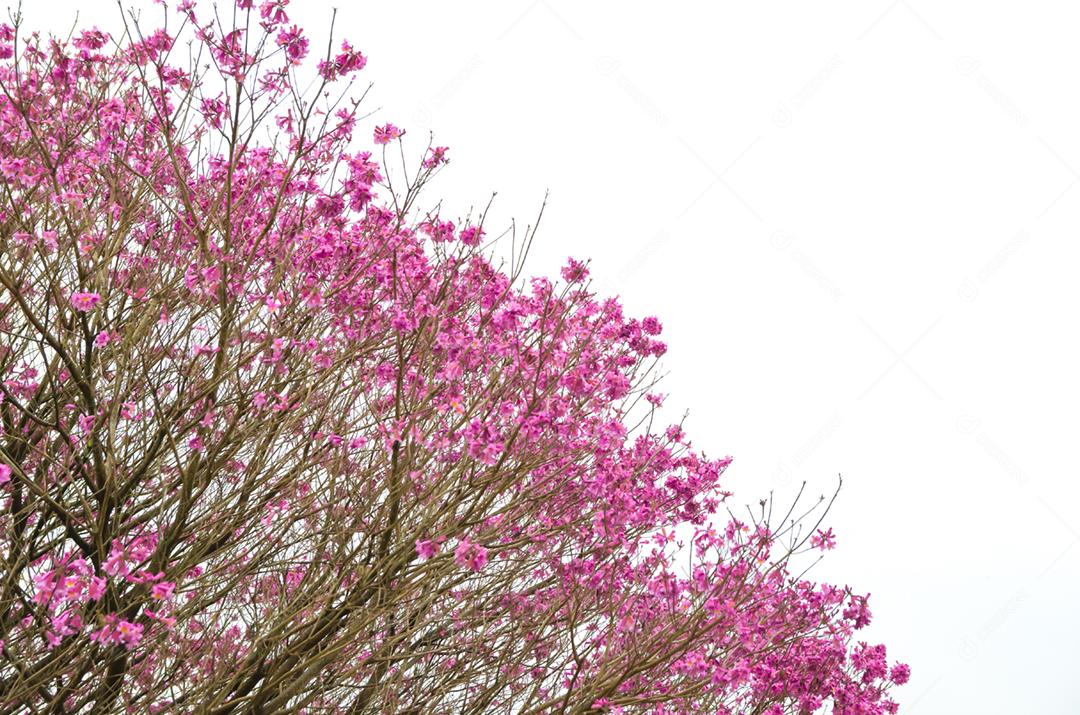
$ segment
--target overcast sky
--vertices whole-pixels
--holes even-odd
[[[815,575],[871,593],[875,620],[867,635],[914,668],[911,683],[897,692],[902,714],[1080,713],[1076,679],[1080,633],[1080,515],[1075,448],[1080,431],[1079,246],[1080,208],[1080,8],[1061,2],[608,2],[503,0],[499,2],[341,2],[336,27],[368,56],[370,125],[389,121],[403,127],[418,152],[432,130],[453,161],[428,194],[459,214],[499,191],[488,225],[531,221],[549,189],[550,199],[533,257],[533,272],[553,274],[567,255],[590,259],[598,288],[619,295],[633,315],[657,314],[665,325],[670,419],[689,409],[688,431],[707,454],[735,456],[727,481],[741,504],[769,493],[792,498],[803,479],[817,492],[830,490],[841,472],[845,486],[830,518],[840,542]],[[66,30],[78,8],[84,22],[116,27],[115,3],[49,1],[26,6],[27,26]],[[305,0],[289,10],[322,44],[333,3]]]

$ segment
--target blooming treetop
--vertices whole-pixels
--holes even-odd
[[[833,548],[833,533],[766,507],[735,518],[720,480],[729,462],[694,451],[679,425],[653,430],[660,402],[649,370],[665,349],[658,319],[627,317],[618,302],[591,292],[586,263],[570,260],[557,281],[525,277],[522,257],[534,231],[514,237],[510,263],[497,262],[480,215],[453,218],[419,203],[421,191],[447,162],[447,147],[431,145],[413,166],[391,167],[388,149],[406,134],[390,122],[355,138],[359,107],[349,90],[366,57],[346,41],[313,60],[314,89],[299,80],[313,48],[281,0],[201,8],[185,0],[155,28],[130,20],[118,37],[88,28],[65,40],[0,25],[0,428],[0,709],[78,713],[811,713],[892,713],[888,689],[907,680],[909,670],[855,635],[871,619],[865,595],[793,575],[788,560],[805,550]]]

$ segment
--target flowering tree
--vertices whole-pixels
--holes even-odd
[[[585,264],[570,260],[557,282],[522,274],[532,230],[489,242],[481,215],[452,221],[418,203],[421,190],[445,165],[447,149],[433,145],[411,165],[394,125],[379,126],[367,151],[353,146],[360,102],[348,90],[366,58],[346,42],[331,46],[301,90],[308,41],[277,0],[202,14],[187,0],[152,31],[130,18],[121,37],[89,29],[65,39],[24,33],[18,17],[0,28],[0,429],[0,711],[40,713],[725,713],[896,712],[887,690],[907,679],[908,669],[853,635],[871,620],[865,596],[793,575],[789,561],[804,550],[832,548],[832,532],[818,529],[822,508],[775,515],[770,505],[735,516],[719,483],[728,461],[694,452],[679,426],[659,427],[652,366],[665,349],[655,317],[637,321],[590,291]]]

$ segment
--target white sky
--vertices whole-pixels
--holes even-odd
[[[632,315],[657,314],[665,324],[670,417],[689,409],[688,431],[707,453],[736,457],[727,481],[741,504],[770,491],[793,497],[800,480],[823,492],[843,473],[846,485],[830,519],[841,541],[815,575],[871,592],[875,621],[867,635],[913,666],[912,683],[898,691],[902,714],[1080,713],[1076,678],[1080,632],[1080,492],[1074,448],[1080,428],[1079,282],[1080,170],[1080,8],[1064,2],[658,2],[505,1],[341,3],[336,27],[367,55],[373,120],[403,125],[417,152],[432,129],[453,160],[429,194],[461,212],[499,192],[489,226],[532,220],[548,188],[552,193],[532,263],[535,273],[553,274],[567,254],[593,259],[592,273],[605,292],[620,294]],[[27,3],[28,26],[67,30],[75,8],[105,29],[116,26],[114,2]],[[290,13],[322,44],[332,2],[296,0]]]

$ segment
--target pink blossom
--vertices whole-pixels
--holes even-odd
[[[104,616],[102,627],[93,632],[90,637],[92,641],[103,644],[119,644],[130,650],[139,644],[143,635],[143,626],[121,618],[115,613]]]
[[[448,147],[443,146],[439,146],[430,148],[422,163],[424,168],[433,169],[450,161],[445,157]]]
[[[342,75],[348,75],[360,70],[366,65],[366,58],[351,46],[348,41],[342,41],[342,52],[329,61],[324,60],[320,61],[318,68],[320,75],[329,80],[335,80]]]
[[[57,231],[47,230],[46,231],[42,231],[41,236],[42,243],[47,253],[52,253],[56,251],[58,247]]]
[[[103,565],[102,568],[105,573],[111,576],[125,576],[130,572],[130,568],[122,552],[113,551]]]
[[[830,550],[834,548],[836,544],[836,540],[831,527],[823,532],[820,528],[811,538],[811,546],[820,550]]]
[[[89,600],[98,600],[104,595],[107,583],[104,579],[93,575],[88,581],[87,586],[87,596]]]
[[[277,37],[277,44],[284,49],[290,63],[297,64],[307,55],[309,40],[303,36],[299,26],[294,25],[286,30],[281,30]]]
[[[221,129],[223,124],[223,120],[226,114],[227,108],[224,102],[219,98],[202,98],[199,110],[213,129]]]
[[[570,283],[582,282],[588,275],[588,269],[584,263],[570,258],[567,263],[560,271],[562,278]]]
[[[447,242],[452,240],[455,228],[453,222],[449,221],[441,221],[435,218],[435,220],[423,222],[420,226],[420,230],[430,236],[433,242]]]
[[[461,231],[459,239],[464,245],[475,246],[479,244],[483,236],[483,232],[482,229],[476,226],[469,226]]]
[[[487,550],[483,547],[471,542],[467,539],[462,539],[456,548],[454,554],[456,564],[475,572],[479,571],[486,565],[488,558]]]
[[[87,50],[97,50],[102,48],[106,43],[108,39],[108,35],[95,28],[82,32],[74,43],[77,48]]]
[[[0,484],[4,484],[10,482],[12,471],[10,466],[6,464],[0,463]]]
[[[426,560],[432,558],[438,551],[438,544],[433,540],[416,540],[415,544],[416,552],[421,560]]]
[[[374,143],[382,145],[388,144],[392,140],[400,138],[405,132],[392,124],[388,123],[378,127],[374,130]]]
[[[100,302],[101,298],[98,293],[82,292],[73,292],[71,295],[71,304],[78,312],[90,312]]]

